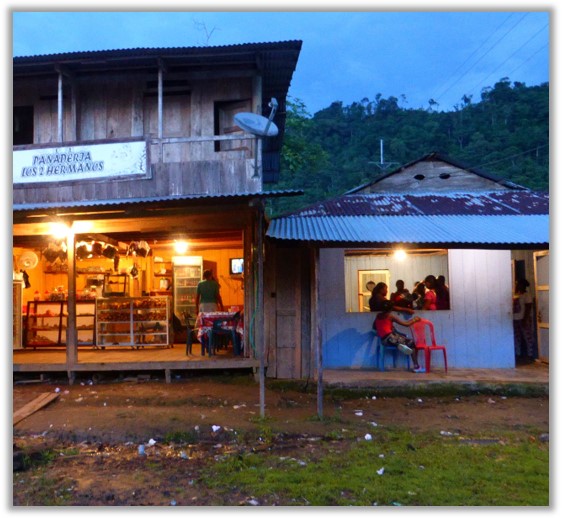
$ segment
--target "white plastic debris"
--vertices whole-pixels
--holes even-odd
[[[378,471],[377,469],[377,474],[379,475],[383,475],[384,473],[384,467],[380,468]]]
[[[420,398],[418,398],[417,401],[418,403],[422,403],[424,401]]]
[[[185,451],[181,451],[180,453],[180,457],[183,459],[189,459],[189,458],[186,452]]]
[[[496,401],[490,398],[488,399],[488,403],[492,404],[496,403],[494,402]]]
[[[372,438],[371,434],[367,433],[364,437],[366,441],[371,441],[372,439]]]
[[[177,504],[178,503],[174,500],[173,499],[170,503],[171,506],[176,506]]]
[[[370,422],[370,423],[373,427],[377,427],[379,425],[375,422]]]
[[[145,455],[145,446],[141,444],[141,445],[138,446],[138,454],[141,455]]]
[[[217,425],[212,425],[212,431],[215,432],[219,431],[221,428],[221,426]]]
[[[385,456],[382,452],[380,455],[379,453],[379,458],[384,458]]]
[[[378,398],[376,396],[371,396],[373,397],[370,399],[375,400]]]
[[[356,412],[355,410],[355,415],[358,416],[363,416],[363,412],[361,410],[357,410]]]
[[[59,393],[61,389],[57,387],[56,389],[55,387],[55,393]]]
[[[150,446],[154,446],[156,443],[156,441],[155,440],[151,438],[148,442],[149,447]]]
[[[254,506],[258,506],[259,504],[259,502],[255,499],[251,498],[253,499],[251,499],[246,502],[250,505]]]

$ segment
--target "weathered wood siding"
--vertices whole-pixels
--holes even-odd
[[[384,192],[397,194],[404,193],[414,193],[422,191],[436,192],[465,191],[475,192],[492,189],[497,190],[505,189],[498,183],[447,163],[437,160],[433,161],[423,161],[410,167],[405,171],[393,174],[370,185],[363,190],[357,192],[367,193]]]
[[[237,101],[235,109],[250,111],[254,97],[260,93],[253,91],[252,77],[223,80],[197,80],[186,82],[186,90],[165,92],[163,100],[163,138],[199,137],[211,139],[203,142],[173,142],[148,144],[151,178],[137,179],[106,179],[75,182],[62,182],[58,185],[14,185],[14,203],[65,202],[197,194],[231,194],[261,191],[262,181],[254,174],[256,143],[254,138],[224,142],[217,147],[212,139],[215,134],[215,103]],[[149,81],[154,82],[157,78],[143,74],[123,74],[112,76],[81,78],[70,84],[65,80],[63,110],[65,144],[78,144],[82,142],[116,142],[126,139],[143,137],[149,141],[158,137],[158,98],[153,88],[147,91]],[[57,144],[57,84],[54,80],[32,83],[21,80],[14,87],[14,106],[34,105],[34,144]]]
[[[515,364],[513,336],[511,292],[511,252],[504,250],[449,250],[449,272],[451,291],[451,311],[421,311],[416,313],[434,322],[437,340],[447,345],[449,366],[460,368],[513,368]],[[320,278],[330,280],[320,283],[320,311],[322,315],[323,356],[325,368],[375,368],[373,336],[371,330],[374,313],[347,313],[345,303],[344,249],[320,249]],[[442,359],[437,354],[434,359],[436,368],[442,367]]]
[[[268,346],[268,363],[267,376],[288,379],[301,379],[311,377],[314,369],[311,341],[311,280],[310,257],[307,249],[290,247],[285,248],[270,246],[266,253],[265,292],[266,338]]]

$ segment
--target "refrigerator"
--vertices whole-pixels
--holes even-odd
[[[173,258],[173,292],[174,314],[184,323],[184,316],[185,312],[189,313],[192,317],[196,317],[196,310],[195,301],[197,285],[202,280],[203,268],[203,260],[202,256],[178,256]]]

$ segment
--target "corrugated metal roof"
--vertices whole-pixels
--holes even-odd
[[[399,215],[502,215],[517,214],[521,215],[544,214],[549,214],[549,195],[528,191],[503,191],[499,190],[475,193],[460,193],[386,194],[350,194],[315,204],[290,215],[290,217],[336,216]]]
[[[489,245],[500,244],[508,245],[527,244],[543,245],[549,242],[549,216],[542,214],[537,215],[468,215],[368,216],[296,216],[272,219],[266,235],[271,238],[284,240],[332,243],[421,243],[428,244],[449,243]]]
[[[133,205],[137,204],[142,205],[170,202],[193,201],[211,201],[215,199],[223,199],[227,198],[233,201],[241,200],[245,200],[249,198],[268,198],[297,195],[301,195],[303,191],[297,190],[280,190],[276,191],[245,192],[233,194],[199,194],[176,196],[171,195],[167,196],[135,198],[112,199],[99,201],[100,200],[85,200],[62,202],[48,202],[17,204],[13,204],[13,212],[31,212],[39,210],[52,210],[70,208],[86,208],[110,206],[116,206]]]

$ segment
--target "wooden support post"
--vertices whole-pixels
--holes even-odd
[[[265,343],[264,320],[264,300],[263,291],[264,293],[263,256],[263,230],[264,212],[263,203],[260,199],[257,214],[258,217],[256,242],[257,250],[257,259],[256,320],[256,346],[259,351],[259,369],[260,391],[260,413],[261,417],[265,417]]]
[[[76,296],[76,272],[75,249],[75,232],[71,226],[67,236],[67,253],[68,275],[67,326],[66,339],[66,365],[70,381],[71,373],[78,360],[77,355],[77,339]]]
[[[319,256],[319,249],[315,246],[312,251],[313,259],[313,292],[312,317],[313,341],[315,352],[317,379],[317,412],[319,417],[323,419],[323,363],[320,314],[319,307],[319,298],[320,280],[319,269],[320,265]]]
[[[171,369],[165,369],[165,380],[167,384],[170,384],[171,382]]]

